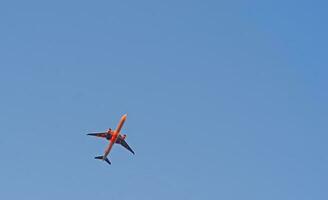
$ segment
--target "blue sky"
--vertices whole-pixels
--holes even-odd
[[[0,199],[7,199],[137,199],[164,199],[289,200],[328,199],[326,187],[328,178],[327,135],[328,106],[327,81],[327,3],[323,1],[103,1],[91,2],[85,1],[2,1],[0,5],[0,135],[0,155],[1,159],[0,184]],[[85,134],[92,131],[102,131],[110,127],[114,128],[123,113],[129,113],[123,132],[128,135],[127,140],[136,153],[135,157],[120,146],[115,146],[109,157],[112,162],[111,166],[92,158],[102,154],[108,142],[95,138],[89,138]]]

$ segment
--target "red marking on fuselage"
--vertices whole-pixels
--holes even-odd
[[[104,153],[103,159],[105,159],[107,157],[111,150],[113,146],[117,140],[120,134],[120,132],[126,119],[127,115],[128,114],[126,114],[122,116],[120,121],[118,125],[116,130],[112,131],[112,136],[109,144]]]

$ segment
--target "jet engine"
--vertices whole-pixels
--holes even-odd
[[[127,135],[125,134],[123,134],[122,139],[122,140],[126,140],[125,139]]]

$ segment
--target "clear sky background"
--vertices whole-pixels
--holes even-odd
[[[326,1],[227,1],[143,1],[33,1],[1,1],[0,6],[0,199],[18,199],[39,200],[76,199],[165,200],[169,199],[280,200],[328,200],[327,182],[328,170],[328,116],[327,7]],[[108,158],[113,162],[110,166],[93,158],[102,154],[107,142],[97,138],[87,137],[85,133],[115,128],[123,113],[129,113],[123,132],[128,135],[127,140],[136,153],[135,157],[117,144]]]

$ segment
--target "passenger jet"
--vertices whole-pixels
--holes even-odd
[[[117,130],[112,130],[109,128],[107,132],[94,133],[90,133],[86,135],[94,136],[107,139],[108,141],[109,139],[109,144],[105,150],[104,155],[100,156],[96,156],[95,159],[99,159],[105,161],[109,164],[111,164],[111,163],[107,157],[111,150],[114,144],[116,143],[120,144],[132,153],[135,154],[133,150],[130,147],[125,140],[126,136],[125,134],[120,134],[121,128],[122,130],[123,125],[126,120],[127,114],[126,114],[122,116],[120,121],[116,129]]]

